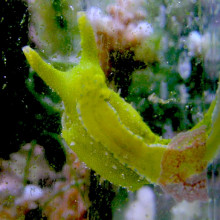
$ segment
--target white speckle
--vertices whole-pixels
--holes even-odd
[[[70,144],[70,146],[74,146],[75,144],[76,143],[72,141]]]
[[[129,40],[136,39],[138,41],[139,41],[146,38],[147,37],[148,37],[153,33],[153,29],[151,25],[149,23],[145,22],[139,22],[138,25],[137,25],[133,23],[129,24],[126,31],[127,35],[127,37]]]
[[[116,167],[118,166],[114,165],[111,167],[116,170],[118,168]]]
[[[123,156],[124,159],[128,159],[128,154],[126,154],[124,155]]]
[[[184,80],[188,78],[191,74],[191,69],[192,69],[191,65],[190,58],[186,53],[182,53],[179,58],[178,67],[178,69],[179,73]]]
[[[186,86],[183,84],[179,86],[180,96],[180,103],[185,104],[187,103],[189,96]]]
[[[35,185],[27,185],[24,189],[22,196],[17,199],[16,199],[15,203],[18,204],[20,204],[24,202],[25,201],[35,201],[41,198],[44,194],[43,190],[39,187]]]
[[[89,19],[94,28],[100,30],[98,31],[107,32],[111,33],[113,27],[111,27],[112,25],[112,18],[110,16],[104,15],[104,14],[100,8],[96,7],[91,7],[87,12],[88,19]]]
[[[33,185],[27,185],[24,190],[23,195],[25,199],[30,200],[36,200],[42,197],[43,195],[43,191],[40,187]]]
[[[161,99],[165,99],[164,100],[168,98],[168,89],[167,82],[161,81],[160,86],[160,95]]]
[[[188,42],[187,45],[191,56],[193,56],[197,54],[201,54],[202,50],[202,37],[199,32],[195,31],[194,31],[190,33],[188,38]]]
[[[96,22],[101,19],[102,19],[103,15],[103,13],[101,9],[97,7],[92,7],[87,11],[87,15],[90,21],[92,22]]]
[[[161,5],[160,8],[159,18],[160,26],[161,28],[165,27],[166,23],[166,7],[163,5]]]
[[[69,6],[72,11],[74,11],[74,7],[71,5]]]
[[[175,220],[188,220],[198,218],[199,220],[202,216],[200,204],[199,200],[191,203],[186,201],[182,201],[184,202],[179,203],[175,206],[173,207],[171,211],[172,215],[172,219]]]

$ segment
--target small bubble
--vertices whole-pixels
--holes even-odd
[[[128,154],[126,154],[124,155],[123,156],[124,159],[128,159]]]
[[[81,112],[78,104],[76,107],[76,109],[78,114],[79,114],[80,116]]]
[[[111,167],[116,170],[118,168],[116,167],[118,166],[114,165]]]
[[[75,144],[75,142],[71,142],[70,145],[70,146],[74,146]]]
[[[144,180],[146,178],[144,176],[140,176],[140,179],[139,177],[138,182],[140,182]]]
[[[74,7],[71,5],[69,6],[72,11],[74,11]]]
[[[3,84],[2,89],[3,90],[6,88],[7,84]]]
[[[5,66],[7,62],[7,61],[6,57],[4,57],[3,59]]]
[[[24,15],[21,21],[20,22],[21,27],[25,22],[26,16],[26,14],[24,14]]]

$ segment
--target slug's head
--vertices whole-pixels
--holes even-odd
[[[84,81],[91,81],[95,75],[99,75],[104,81],[104,74],[99,65],[98,53],[94,34],[93,29],[84,12],[79,13],[78,22],[80,32],[81,40],[81,46],[82,50],[81,55],[81,59],[79,64],[73,68],[65,72],[57,70],[51,65],[45,62],[39,55],[39,54],[32,49],[28,46],[24,47],[23,51],[30,65],[38,74],[45,82],[45,83],[53,89],[59,94],[63,101],[67,104],[74,98],[74,91],[80,89],[80,84]]]

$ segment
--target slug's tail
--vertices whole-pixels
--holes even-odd
[[[217,92],[216,99],[216,100],[212,102],[215,104],[215,107],[212,114],[212,121],[210,134],[207,141],[207,147],[206,158],[208,161],[213,160],[213,159],[219,151],[220,145],[220,136],[219,138],[220,132],[220,80]],[[219,76],[219,81],[220,79],[220,74]],[[212,108],[212,105],[211,106]]]

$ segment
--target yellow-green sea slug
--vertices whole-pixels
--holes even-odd
[[[95,38],[92,27],[84,13],[81,13],[78,20],[81,38],[81,59],[78,65],[65,72],[60,71],[56,69],[51,65],[46,63],[34,50],[27,46],[22,49],[30,65],[49,86],[56,91],[63,101],[64,109],[62,120],[62,136],[73,151],[77,153],[78,157],[104,178],[116,185],[126,187],[130,190],[134,191],[145,184],[152,183],[159,184],[164,188],[173,184],[182,184],[186,182],[191,178],[201,174],[207,166],[208,161],[212,159],[216,153],[217,149],[213,150],[211,158],[205,158],[211,150],[207,151],[206,144],[207,135],[212,131],[211,118],[215,103],[211,106],[203,121],[186,134],[177,136],[174,140],[166,140],[153,133],[150,129],[143,121],[141,117],[133,107],[127,103],[116,93],[107,87],[105,76],[99,64],[97,48]],[[184,189],[180,197],[188,200],[187,193]],[[178,164],[175,162],[181,158]]]

